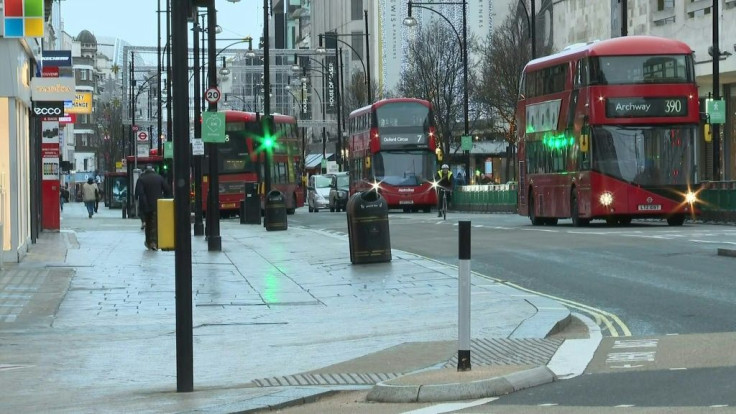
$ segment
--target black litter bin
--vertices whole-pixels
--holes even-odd
[[[240,221],[241,224],[261,224],[261,207],[260,198],[257,191],[257,183],[249,182],[245,182],[245,191],[244,200],[241,204]]]
[[[277,190],[272,190],[266,195],[265,206],[264,224],[267,231],[278,230],[287,230],[287,217],[285,203],[285,199],[283,193]]]
[[[384,262],[391,261],[391,254],[390,237],[388,221],[388,207],[384,198],[374,190],[356,194],[349,199],[346,207],[350,255],[350,259],[353,264]]]

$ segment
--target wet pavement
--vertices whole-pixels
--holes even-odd
[[[351,265],[346,235],[290,226],[288,230],[268,232],[261,225],[241,225],[235,220],[221,221],[222,252],[208,252],[205,237],[192,237],[192,268],[194,339],[194,393],[176,393],[175,252],[146,251],[139,219],[123,219],[121,211],[104,208],[90,220],[82,203],[65,204],[61,232],[43,232],[21,264],[4,264],[0,282],[0,412],[242,412],[302,403],[336,390],[367,388],[417,371],[450,366],[457,353],[457,267],[394,249],[390,263]],[[544,366],[563,342],[544,338],[562,321],[569,320],[570,311],[550,299],[519,291],[488,278],[472,275],[471,335],[476,365]],[[515,349],[529,349],[512,358]]]

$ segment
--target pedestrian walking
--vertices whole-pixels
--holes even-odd
[[[68,189],[68,183],[65,183],[64,187],[60,187],[60,204],[61,210],[63,213],[64,205],[65,203],[69,202],[70,193]]]
[[[95,204],[98,198],[99,194],[99,190],[96,184],[91,176],[87,181],[82,187],[82,199],[88,212],[88,217],[91,219],[94,213]]]
[[[135,195],[138,200],[139,206],[139,212],[143,215],[145,222],[145,247],[151,250],[157,250],[157,203],[159,199],[170,194],[170,189],[164,178],[155,172],[152,165],[147,165],[145,170],[138,179],[135,188]]]

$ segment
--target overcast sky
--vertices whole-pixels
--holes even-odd
[[[159,1],[163,10],[165,10],[165,0],[61,0],[61,17],[64,24],[64,31],[75,38],[82,30],[88,30],[96,36],[118,37],[134,46],[156,46],[158,26],[156,18]],[[217,23],[223,28],[223,32],[218,36],[222,38],[241,38],[247,36],[253,36],[255,46],[262,33],[262,3],[251,0],[243,0],[238,3],[234,3],[224,0],[216,0],[216,6],[218,10]],[[161,18],[162,44],[165,44],[166,22]]]

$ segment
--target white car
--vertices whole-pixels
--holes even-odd
[[[332,176],[328,175],[313,175],[309,177],[307,189],[307,201],[309,212],[317,212],[321,209],[325,209],[329,207],[329,194],[331,187]]]

